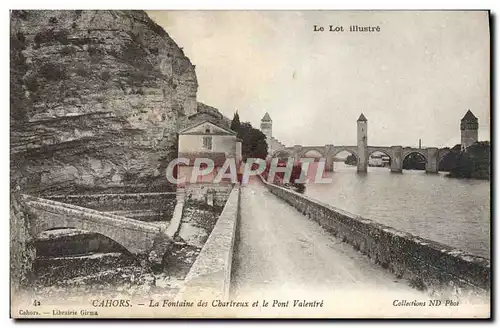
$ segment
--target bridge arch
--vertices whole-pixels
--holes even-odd
[[[293,157],[293,153],[291,150],[285,149],[278,149],[273,152],[271,156],[272,158],[283,157]]]
[[[137,240],[130,240],[139,237],[136,235],[124,233],[122,230],[115,227],[110,228],[102,225],[99,225],[91,227],[85,224],[77,222],[76,219],[73,223],[71,219],[62,218],[60,215],[50,213],[50,217],[47,217],[46,214],[37,215],[36,223],[32,225],[32,236],[39,236],[42,232],[54,229],[59,229],[68,228],[81,230],[102,235],[110,239],[118,244],[122,247],[129,253],[135,255],[146,253],[153,247],[153,237],[150,242],[140,238]],[[142,244],[148,245],[146,247],[137,245],[140,240],[142,240]]]
[[[45,199],[27,196],[26,203],[31,212],[34,217],[31,221],[30,232],[32,236],[38,236],[41,232],[58,228],[70,228],[87,231],[100,234],[114,241],[123,247],[130,253],[134,255],[145,254],[152,250],[154,245],[164,242],[165,237],[161,234],[160,227],[150,223],[139,221],[86,208]]]
[[[302,150],[300,154],[299,153],[299,158],[309,157],[310,158],[323,158],[325,157],[324,150],[322,149],[316,148],[312,148],[314,149],[306,149]],[[310,156],[313,155],[315,156]]]
[[[428,161],[428,157],[426,152],[422,149],[412,149],[414,148],[407,149],[405,148],[403,149],[402,158],[403,163],[404,161],[408,155],[415,153],[419,154],[420,155],[424,158],[427,163]]]
[[[99,233],[93,231],[85,230],[80,229],[72,227],[56,227],[45,230],[39,232],[38,235],[34,235],[35,238],[45,237],[43,235],[52,231],[67,230],[66,234],[62,235],[66,237],[70,237],[74,234],[89,234],[96,235],[97,243],[94,243],[94,239],[88,242],[88,244],[83,243],[82,246],[75,250],[73,249],[73,253],[76,251],[80,255],[83,248],[89,252],[93,252],[101,250],[102,244],[103,243],[105,244],[107,249],[112,249],[113,252],[119,252],[130,255],[132,253],[126,247],[114,240],[109,237]],[[42,248],[41,251],[42,255],[48,251]],[[54,251],[49,250],[50,254]],[[39,251],[37,247],[37,256]]]
[[[427,154],[424,153],[424,152],[417,150],[409,150],[411,151],[404,152],[402,158],[401,165],[402,163],[402,169],[405,170],[409,170],[407,169],[409,168],[405,168],[406,162],[410,155],[415,154],[416,154],[425,161],[422,168],[412,168],[414,169],[419,170],[423,170],[427,171],[427,167],[429,162],[428,159]],[[411,169],[411,168],[409,169],[410,171]]]
[[[391,152],[390,151],[383,149],[379,149],[375,148],[373,149],[369,149],[368,153],[368,157],[369,159],[371,155],[377,152],[382,153],[389,157],[391,162],[393,161],[393,156]]]
[[[340,153],[344,151],[348,152],[356,157],[356,158],[359,162],[359,156],[356,150],[351,147],[336,147],[334,151],[332,152],[332,156],[335,157]]]
[[[356,158],[357,163],[359,163],[359,156],[357,152],[354,148],[350,147],[336,147],[332,153],[332,157],[335,158],[340,153],[345,151],[346,152],[350,153],[350,154],[355,156]]]

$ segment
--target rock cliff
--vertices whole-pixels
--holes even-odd
[[[230,128],[232,120],[222,114],[219,110],[214,107],[205,104],[200,102],[198,102],[197,110],[199,114],[201,112],[210,114],[215,120],[217,123],[222,125],[228,128]]]
[[[30,282],[32,278],[33,264],[36,254],[33,238],[30,234],[30,214],[23,203],[20,199],[19,192],[15,191],[10,196],[10,255],[11,297],[20,289],[27,286]]]
[[[198,87],[194,67],[178,45],[142,11],[12,11],[10,36],[11,44],[10,80],[11,84],[11,181],[13,186],[30,193],[75,193],[108,191],[118,189],[122,191],[152,191],[169,189],[164,170],[170,159],[176,156],[176,131],[185,124],[187,117],[197,111],[196,93]]]

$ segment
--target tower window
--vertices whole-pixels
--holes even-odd
[[[203,148],[208,150],[212,150],[212,137],[208,136],[210,137],[203,137]]]

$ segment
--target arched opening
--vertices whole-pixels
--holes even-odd
[[[128,256],[130,253],[121,245],[115,241],[101,234],[79,229],[64,227],[60,227],[42,231],[35,239],[35,245],[37,252],[37,256],[44,257],[84,256],[99,253],[105,254],[108,253],[122,253]]]
[[[79,229],[64,227],[59,227],[40,232],[33,241],[36,249],[36,256],[33,267],[34,271],[33,283],[41,288],[70,288],[84,285],[88,288],[99,288],[122,283],[134,278],[135,273],[140,269],[140,263],[124,247],[113,240],[101,234]]]
[[[304,152],[301,158],[313,158],[315,162],[317,162],[322,158],[324,157],[322,153],[317,150],[309,150],[305,152]]]
[[[426,159],[424,155],[416,151],[414,152],[407,153],[403,160],[403,169],[406,170],[425,170],[426,166]]]
[[[344,149],[334,154],[334,171],[355,170],[357,169],[358,157],[355,153],[349,150],[345,149]]]
[[[385,168],[389,168],[390,170],[392,159],[390,155],[383,151],[379,150],[376,150],[369,153],[368,162],[368,166],[370,167]]]
[[[282,161],[286,162],[290,156],[291,158],[292,156],[293,155],[289,152],[285,150],[279,150],[274,153],[272,157],[274,158],[278,158],[280,162]]]

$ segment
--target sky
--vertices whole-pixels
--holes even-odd
[[[299,144],[306,146],[331,144],[338,145],[356,145],[356,120],[362,112],[368,120],[368,144],[376,146],[417,146],[420,137],[423,147],[450,147],[460,143],[460,120],[469,109],[479,118],[479,140],[490,140],[490,44],[488,16],[486,12],[440,11],[191,11],[148,11],[149,16],[165,29],[195,65],[199,86],[197,97],[199,101],[215,107],[231,119],[237,109],[241,120],[251,122],[254,127],[259,127],[261,118],[268,111],[273,121],[273,136],[288,146]],[[368,26],[380,26],[380,32],[349,32],[349,25]],[[343,27],[344,32],[328,32],[329,25]],[[325,27],[325,32],[314,32],[314,25]]]

